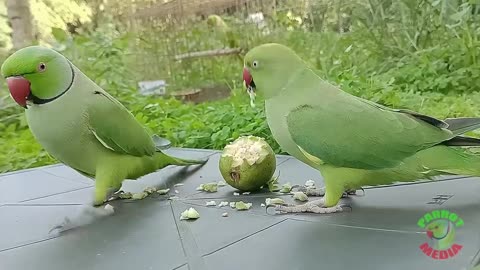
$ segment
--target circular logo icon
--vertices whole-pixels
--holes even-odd
[[[463,246],[456,243],[456,229],[464,225],[463,220],[456,214],[447,210],[435,210],[427,213],[418,220],[417,225],[425,231],[428,241],[421,244],[419,248],[426,255],[434,259],[444,260],[456,256]]]

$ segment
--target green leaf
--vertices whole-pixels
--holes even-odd
[[[469,12],[470,12],[470,8],[464,8],[464,9],[451,15],[450,18],[455,21],[461,21],[465,15]]]

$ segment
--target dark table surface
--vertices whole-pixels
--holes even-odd
[[[125,180],[122,190],[138,192],[147,187],[171,188],[170,195],[179,197],[169,200],[167,196],[153,196],[137,201],[122,200],[109,203],[115,208],[114,214],[97,220],[90,224],[63,233],[49,232],[52,227],[61,223],[65,217],[73,217],[87,204],[91,202],[93,193],[93,181],[82,176],[64,165],[55,165],[20,171],[0,175],[0,270],[115,269],[147,270],[152,269],[229,269],[327,269],[331,270],[356,269],[469,269],[478,260],[480,245],[480,178],[446,177],[434,182],[428,181],[384,187],[367,188],[364,196],[351,196],[341,200],[353,207],[353,211],[325,215],[305,214],[269,215],[261,205],[268,198],[279,197],[291,203],[291,195],[264,192],[235,196],[236,190],[229,186],[220,187],[217,193],[207,193],[195,190],[201,183],[223,180],[218,169],[219,151],[171,148],[167,153],[181,157],[196,158],[209,156],[209,162],[202,167],[194,166],[183,168],[171,166],[135,181]],[[457,230],[456,242],[464,247],[455,257],[445,260],[435,260],[424,255],[418,247],[428,239],[425,233],[416,223],[425,213],[435,209],[446,209],[456,213],[463,218],[465,225]],[[318,187],[323,185],[320,173],[291,157],[277,156],[277,175],[280,171],[279,183],[303,184],[310,179],[315,180]],[[241,201],[254,203],[250,210],[240,211],[228,207],[206,206],[206,201]],[[180,220],[180,213],[193,206],[201,215],[197,220]],[[440,194],[449,200],[437,200]],[[228,212],[228,217],[222,217],[223,212]],[[175,187],[178,182],[185,185]]]

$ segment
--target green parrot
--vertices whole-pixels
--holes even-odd
[[[208,27],[221,35],[222,43],[229,46],[225,47],[232,48],[238,48],[240,45],[234,33],[231,29],[220,16],[216,15],[210,15],[207,19],[207,25]],[[237,58],[239,62],[243,62],[244,55],[243,54],[243,50],[238,54],[236,54],[236,58]]]
[[[426,231],[428,237],[433,243],[432,247],[437,250],[445,250],[449,248],[454,242],[455,238],[455,226],[452,222],[447,219],[439,219],[433,221],[426,226],[427,233]]]
[[[228,45],[230,48],[234,48],[238,47],[238,43],[236,39],[234,34],[230,28],[220,16],[216,15],[209,15],[207,19],[207,24],[210,29],[212,29],[218,33],[220,33],[222,36],[223,43]]]
[[[338,204],[341,197],[346,193],[360,189],[365,186],[387,185],[397,182],[412,182],[421,179],[430,179],[434,176],[448,174],[480,176],[480,153],[475,153],[475,148],[467,148],[462,146],[480,146],[480,139],[462,136],[462,134],[480,127],[480,118],[460,118],[441,120],[408,110],[392,109],[352,95],[323,80],[291,49],[283,45],[270,43],[258,46],[250,50],[244,58],[243,78],[248,92],[263,97],[267,122],[274,138],[284,151],[319,171],[323,177],[325,186],[313,194],[323,195],[322,199],[312,201],[302,205],[274,205],[276,211],[287,213],[310,212],[322,214],[343,211],[345,207]]]
[[[95,180],[95,186],[93,206],[100,206],[113,194],[120,189],[125,179],[136,179],[170,165],[184,165],[203,164],[208,160],[187,160],[169,156],[160,151],[169,148],[171,142],[155,135],[150,137],[147,131],[122,104],[92,81],[65,57],[52,49],[39,46],[32,46],[18,50],[5,60],[1,68],[2,75],[6,80],[12,98],[21,106],[25,108],[26,120],[33,135],[50,155],[82,174]]]

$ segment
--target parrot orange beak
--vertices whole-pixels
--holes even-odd
[[[15,76],[13,77],[9,77],[6,79],[9,90],[12,97],[19,105],[25,108],[27,108],[27,100],[31,94],[30,86],[30,82],[28,80],[21,76]]]
[[[255,88],[256,88],[255,84],[253,80],[253,78],[247,68],[244,68],[243,73],[243,79],[247,88],[247,90],[250,94],[250,92],[254,92]]]
[[[431,238],[433,238],[433,232],[429,230],[427,230],[427,232],[426,232],[428,237]]]

